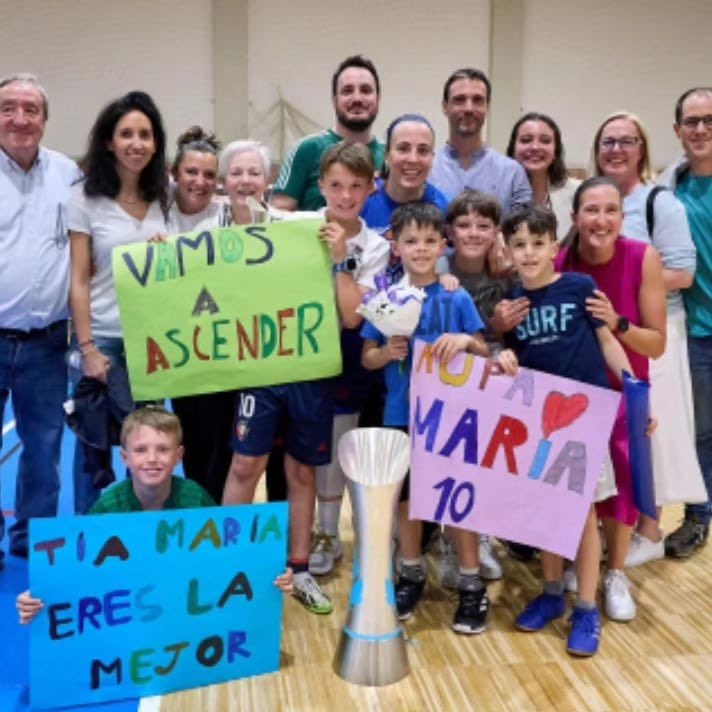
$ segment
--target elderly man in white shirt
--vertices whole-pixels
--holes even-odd
[[[9,529],[10,554],[26,557],[28,546],[28,519],[56,515],[59,490],[59,459],[63,422],[62,403],[66,396],[67,383],[66,366],[69,266],[69,250],[64,210],[72,185],[81,175],[77,165],[65,156],[40,146],[48,115],[47,94],[32,75],[16,74],[0,80],[0,267],[0,413],[4,413],[6,400],[11,397],[17,431],[22,447],[18,465],[15,509],[16,523]],[[0,509],[0,542],[4,536],[5,522]],[[0,550],[0,569],[4,564]]]

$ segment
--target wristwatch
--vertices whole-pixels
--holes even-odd
[[[346,259],[339,263],[333,264],[332,269],[332,273],[336,274],[341,272],[352,273],[356,270],[358,266],[358,261],[353,257],[351,256],[346,258]]]
[[[619,316],[613,334],[621,334],[625,333],[629,330],[630,324],[629,319],[623,316]]]

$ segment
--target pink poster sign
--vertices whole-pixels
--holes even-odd
[[[445,367],[432,357],[428,346],[419,340],[415,347],[410,392],[410,429],[412,445],[410,514],[412,518],[440,522],[548,550],[573,559],[608,448],[608,441],[620,400],[618,392],[523,368],[515,377],[492,373],[487,359],[461,353]]]

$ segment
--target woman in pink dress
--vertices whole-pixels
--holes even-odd
[[[563,249],[557,258],[557,270],[582,272],[592,276],[598,287],[597,296],[589,300],[589,309],[592,314],[606,323],[624,347],[637,378],[648,379],[649,358],[658,358],[664,352],[666,333],[666,304],[662,265],[658,252],[650,245],[620,237],[623,215],[623,197],[619,188],[611,179],[602,176],[586,179],[576,191],[573,201],[573,217],[574,229],[570,246]],[[611,455],[616,475],[617,494],[597,505],[599,517],[602,521],[607,545],[607,570],[604,578],[605,606],[608,617],[614,620],[629,621],[635,617],[636,609],[623,568],[634,526],[639,514],[634,504],[630,469],[625,411],[622,403],[611,437]],[[620,384],[611,376],[611,386],[620,389]]]

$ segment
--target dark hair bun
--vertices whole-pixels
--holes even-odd
[[[188,145],[194,143],[205,143],[212,147],[217,153],[221,148],[221,143],[214,133],[207,133],[201,126],[194,125],[182,133],[178,138],[176,143],[179,151]]]

